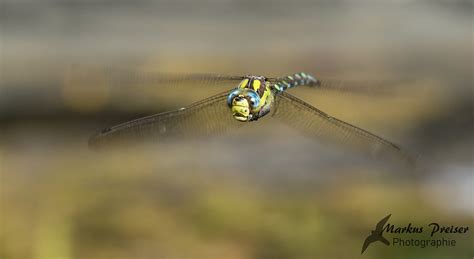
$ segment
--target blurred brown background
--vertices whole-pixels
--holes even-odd
[[[432,222],[473,227],[473,123],[472,116],[473,56],[472,1],[244,1],[129,1],[3,0],[0,7],[1,34],[0,141],[1,198],[0,258],[288,258],[358,258],[364,240],[380,219],[392,212],[391,223],[425,225]],[[102,69],[110,66],[137,73],[165,72],[176,73],[262,74],[268,76],[281,76],[303,71],[327,78],[363,80],[410,79],[392,87],[391,94],[381,96],[294,89],[292,93],[328,113],[392,140],[419,157],[417,168],[412,172],[392,161],[387,163],[334,147],[327,147],[267,118],[245,127],[245,132],[233,132],[228,135],[104,152],[93,152],[87,148],[88,136],[104,127],[145,115],[177,108],[228,88],[234,85],[165,87],[148,83],[118,87],[109,83]],[[379,243],[371,245],[361,258],[473,258],[473,234],[464,235],[446,234],[442,237],[457,239],[456,247],[440,248],[386,247]],[[71,84],[69,78],[78,74],[94,83]]]

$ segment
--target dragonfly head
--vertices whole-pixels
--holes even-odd
[[[244,122],[246,121],[250,121],[252,117],[252,111],[259,107],[260,98],[256,92],[252,90],[248,89],[235,89],[228,97],[227,102],[232,111],[233,116],[236,120]]]

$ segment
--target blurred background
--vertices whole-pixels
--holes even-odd
[[[471,1],[390,1],[271,1],[267,0],[149,1],[3,0],[0,4],[0,85],[0,258],[62,258],[358,258],[470,258],[474,255],[472,231],[465,234],[444,234],[439,237],[456,238],[456,246],[442,248],[386,247],[379,243],[372,244],[361,257],[360,252],[364,240],[380,219],[391,213],[390,223],[400,225],[426,225],[432,222],[473,227],[473,121],[472,117],[473,57],[473,7]],[[270,119],[263,119],[230,134],[97,152],[90,150],[86,144],[89,136],[105,127],[146,115],[178,108],[235,86],[230,85],[167,87],[145,81],[118,87],[108,80],[104,67],[114,67],[136,75],[156,72],[177,73],[259,74],[269,76],[282,76],[302,71],[321,77],[352,80],[405,79],[391,86],[388,94],[370,95],[292,88],[291,93],[330,114],[394,141],[419,158],[415,170],[336,147],[326,146]]]

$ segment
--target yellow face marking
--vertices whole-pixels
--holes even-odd
[[[238,101],[234,100],[232,103],[232,107],[231,108],[233,115],[234,118],[239,121],[247,121],[250,114],[249,104],[247,100],[246,99],[242,99]]]
[[[253,80],[252,86],[255,91],[259,91],[257,90],[259,89],[261,85],[261,81],[259,80]]]
[[[239,88],[245,88],[247,85],[249,81],[248,77],[247,79],[245,79],[240,83]]]

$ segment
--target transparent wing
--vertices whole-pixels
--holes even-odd
[[[391,93],[409,83],[414,80],[404,79],[380,80],[353,80],[331,79],[324,78],[320,79],[318,77],[319,84],[312,86],[312,87],[323,90],[329,90],[333,91],[346,92],[366,94],[387,94]]]
[[[412,79],[395,79],[373,80],[349,80],[330,78],[321,78],[317,77],[317,83],[305,85],[302,86],[323,91],[339,92],[359,94],[387,95],[393,93],[409,84],[413,84],[416,80]],[[270,78],[269,81],[273,83],[281,80],[285,80],[287,78],[283,77],[281,78]]]
[[[236,128],[244,124],[233,119],[232,115],[227,105],[226,100],[229,91],[227,91],[208,98],[176,111],[166,112],[141,118],[112,127],[104,130],[98,134],[91,137],[89,143],[91,147],[100,147],[104,145],[118,143],[122,142],[151,141],[155,139],[166,139],[172,137],[183,137],[195,135],[206,135],[222,133],[232,128]]]
[[[68,83],[72,84],[76,83],[82,86],[91,85],[104,84],[113,89],[145,87],[152,87],[156,86],[165,87],[184,86],[188,85],[197,86],[209,86],[224,85],[226,81],[235,85],[235,82],[243,79],[243,76],[231,76],[215,74],[169,74],[130,68],[106,67],[96,67],[72,66],[67,70],[66,79]]]
[[[400,147],[378,136],[367,131],[345,122],[331,116],[295,97],[287,93],[283,93],[276,96],[275,103],[275,107],[272,116],[284,122],[290,126],[310,136],[319,138],[321,140],[341,144],[362,150],[375,155],[393,154],[400,155],[411,163],[409,158]]]

